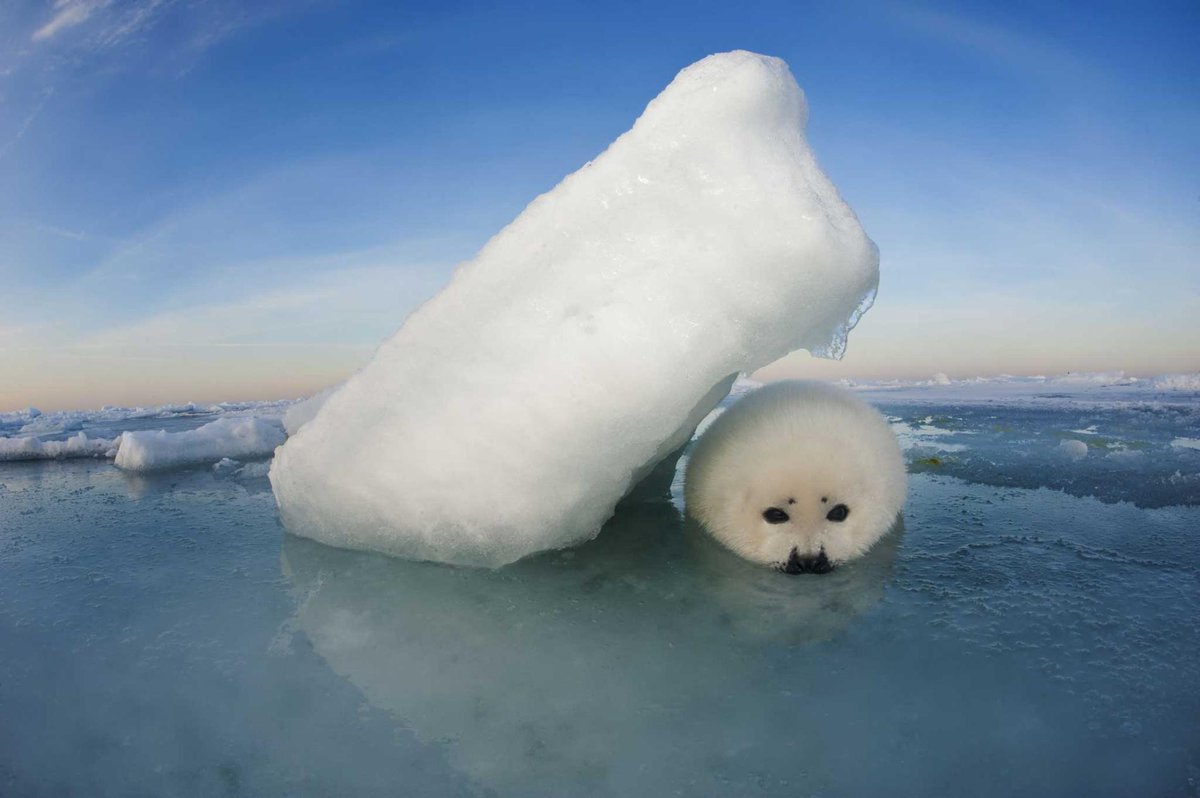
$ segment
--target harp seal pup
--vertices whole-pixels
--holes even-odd
[[[845,390],[815,381],[787,381],[768,385],[746,396],[713,421],[692,450],[685,476],[686,510],[718,541],[743,558],[791,573],[826,573],[839,564],[861,556],[891,528],[906,498],[906,471],[899,444],[881,413]]]

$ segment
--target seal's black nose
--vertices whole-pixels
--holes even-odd
[[[808,555],[800,556],[794,547],[782,569],[785,573],[794,574],[812,573],[817,574],[826,574],[833,570],[833,564],[829,561],[825,552],[822,548],[817,555]]]

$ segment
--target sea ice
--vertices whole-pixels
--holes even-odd
[[[151,471],[193,464],[215,463],[224,459],[243,459],[269,456],[284,440],[286,436],[280,424],[268,419],[253,417],[222,417],[198,428],[181,432],[168,432],[163,430],[128,432],[123,433],[115,461],[117,467],[131,471]]]
[[[82,431],[64,440],[44,441],[32,436],[8,437],[0,437],[0,461],[58,459],[81,457],[101,457],[110,456],[118,441],[101,438],[89,437]]]
[[[594,536],[625,492],[655,465],[686,443],[697,424],[725,396],[735,377],[801,347],[821,356],[840,356],[849,330],[872,301],[878,278],[878,251],[818,166],[804,136],[806,101],[783,61],[746,52],[713,55],[685,69],[609,149],[538,199],[456,272],[449,286],[410,316],[363,370],[351,377],[277,453],[270,476],[282,517],[291,530],[334,545],[462,564],[501,565],[537,551],[570,546]]]
[[[1088,401],[977,395],[965,402],[914,398],[946,390],[933,385],[881,399],[883,412],[920,433],[908,453],[913,478],[903,524],[861,559],[825,576],[787,576],[740,561],[682,518],[682,478],[653,497],[643,480],[593,542],[532,557],[500,570],[447,567],[334,548],[279,532],[277,511],[259,462],[132,475],[91,459],[0,467],[0,795],[126,795],[457,796],[779,796],[1155,796],[1188,795],[1200,749],[1200,536],[1200,451],[1173,442],[1200,441],[1200,397],[1165,394],[1147,401],[1109,387],[1087,387]],[[132,420],[179,431],[213,419],[206,414]],[[1069,437],[1087,445],[1088,456],[1073,461],[1058,446]],[[928,441],[962,441],[962,452],[929,451]],[[655,476],[683,475],[667,462]]]

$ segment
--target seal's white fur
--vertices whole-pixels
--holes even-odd
[[[905,466],[896,438],[880,413],[848,392],[819,382],[793,381],[770,384],[740,400],[711,424],[692,451],[687,467],[685,490],[687,509],[718,541],[747,560],[782,566],[794,550],[799,557],[817,557],[823,549],[829,561],[836,564],[862,555],[891,527],[904,502],[906,487]],[[762,513],[773,506],[789,515],[784,523],[769,523]],[[850,511],[842,522],[827,520],[828,512],[841,503]]]

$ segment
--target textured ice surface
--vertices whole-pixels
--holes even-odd
[[[1153,401],[1125,399],[1099,400],[1093,392],[1088,400],[1078,396],[1054,399],[1042,397],[1035,401],[1011,398],[991,402],[963,401],[934,405],[925,399],[866,394],[889,416],[908,458],[910,472],[943,474],[999,486],[1055,488],[1078,496],[1092,496],[1106,502],[1126,501],[1145,507],[1200,503],[1200,450],[1178,442],[1200,438],[1200,397]]]
[[[681,469],[675,470],[672,496],[652,484],[625,502],[595,541],[495,570],[462,569],[333,548],[281,533],[267,479],[238,476],[239,466],[132,475],[95,460],[4,464],[0,474],[0,789],[2,795],[511,796],[846,796],[1190,796],[1200,776],[1200,497],[1200,451],[1171,443],[1199,439],[1197,402],[904,402],[883,405],[896,424],[925,430],[907,454],[914,469],[904,523],[863,560],[828,576],[789,577],[743,563],[685,525],[679,514]],[[1080,461],[1056,454],[1061,440],[1095,441]],[[1106,457],[1117,442],[1147,453],[1145,460]],[[917,447],[939,437],[968,447],[951,453]],[[1124,501],[1151,486],[1161,507]],[[920,459],[974,457],[936,466]],[[1127,470],[1091,471],[1106,460]]]
[[[291,530],[332,544],[445,562],[499,565],[540,550],[564,547],[592,537],[630,486],[653,465],[685,442],[698,421],[724,397],[733,377],[802,347],[819,354],[840,354],[847,331],[874,294],[878,252],[815,161],[804,137],[806,102],[784,62],[736,51],[707,58],[684,70],[607,151],[534,202],[456,273],[450,285],[413,314],[364,369],[349,380],[278,453],[270,475],[284,520]]]

